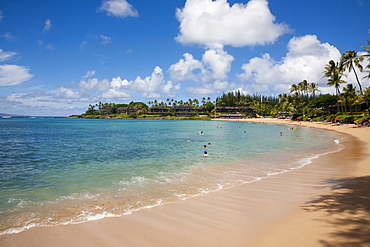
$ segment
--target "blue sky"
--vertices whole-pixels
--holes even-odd
[[[102,102],[127,103],[131,101],[164,101],[168,98],[181,99],[209,97],[213,99],[225,92],[237,90],[252,94],[275,95],[279,93],[287,93],[290,85],[305,80],[318,83],[323,93],[334,92],[322,77],[322,71],[329,60],[339,60],[342,53],[352,50],[363,52],[361,45],[367,45],[366,39],[370,39],[370,0],[281,0],[277,1],[257,0],[213,0],[163,0],[153,1],[131,0],[81,0],[77,1],[55,0],[1,0],[0,5],[0,112],[29,115],[51,115],[64,116],[83,113],[89,105]],[[363,86],[370,86],[370,80],[362,80]],[[355,83],[353,76],[348,74],[347,81]]]

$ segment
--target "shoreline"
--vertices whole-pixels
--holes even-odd
[[[298,125],[332,130],[352,135],[351,141],[345,143],[346,148],[338,153],[329,154],[321,156],[310,164],[302,168],[269,177],[258,181],[192,198],[176,203],[162,205],[151,209],[138,211],[133,214],[115,218],[110,218],[73,225],[46,227],[35,227],[20,233],[0,236],[0,246],[7,246],[322,246],[326,243],[340,245],[339,238],[331,236],[339,224],[330,224],[329,219],[336,221],[346,217],[353,217],[353,211],[361,217],[362,221],[370,222],[370,208],[360,206],[370,200],[366,193],[359,198],[353,199],[368,200],[357,204],[358,209],[351,209],[352,216],[346,212],[328,215],[328,209],[324,207],[327,202],[321,197],[337,193],[331,187],[338,184],[342,181],[347,181],[346,186],[352,186],[360,182],[369,188],[370,182],[370,163],[369,156],[370,128],[356,128],[352,126],[335,126],[306,122],[295,122],[287,120],[267,119],[248,119],[246,120],[225,120],[229,121],[244,121],[272,123],[280,123],[290,125]],[[368,234],[358,238],[358,240],[368,244]],[[323,222],[319,220],[324,216],[329,222]],[[347,242],[353,238],[342,236]],[[352,193],[354,198],[357,193]],[[336,209],[332,205],[330,209]]]

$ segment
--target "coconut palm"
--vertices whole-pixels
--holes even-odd
[[[315,92],[321,92],[321,90],[319,90],[319,88],[318,84],[314,83],[309,83],[308,88],[308,93],[309,91],[312,95],[312,99],[316,98],[315,97]]]
[[[298,83],[298,87],[299,91],[303,92],[302,93],[302,94],[306,94],[306,95],[308,99],[308,84],[307,80],[303,80],[302,82]]]
[[[361,94],[363,94],[362,86],[359,80],[355,67],[357,67],[361,73],[363,70],[363,68],[361,64],[359,63],[363,61],[363,57],[359,56],[357,56],[357,52],[353,51],[348,51],[342,55],[340,63],[341,63],[343,69],[348,71],[349,72],[353,71],[355,75]]]
[[[328,78],[328,82],[327,85],[330,86],[335,86],[336,92],[337,101],[338,103],[339,101],[340,89],[340,85],[341,83],[345,83],[347,82],[341,79],[342,75],[342,69],[341,64],[337,63],[339,62],[336,63],[332,60],[330,60],[328,64],[325,67],[325,71],[323,71],[324,75],[323,77],[327,77]],[[337,103],[337,110],[339,113],[339,104]]]
[[[365,72],[369,74],[364,77],[365,78],[366,78],[370,79],[370,40],[367,40],[368,44],[368,46],[367,47],[363,46],[360,46],[365,50],[366,54],[363,54],[361,57],[365,59],[366,58],[368,62],[368,64],[367,64]]]
[[[300,90],[298,85],[294,84],[292,84],[289,90],[290,93],[298,93],[298,95]]]
[[[352,107],[357,103],[359,99],[359,95],[356,92],[356,87],[353,86],[353,84],[348,84],[347,87],[343,88],[343,92],[342,94],[344,103],[349,106],[351,114],[352,116]]]

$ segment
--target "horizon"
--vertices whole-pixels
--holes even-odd
[[[358,0],[348,1],[300,1],[286,0],[277,2],[264,0],[196,0],[135,2],[131,0],[84,0],[73,2],[40,0],[35,3],[19,0],[2,0],[0,6],[0,111],[18,115],[39,116],[68,116],[85,112],[89,105],[101,102],[114,102],[126,104],[132,101],[145,103],[156,100],[165,102],[167,98],[182,100],[193,98],[211,97],[211,101],[225,93],[239,90],[244,94],[276,95],[289,92],[289,86],[305,80],[319,84],[322,94],[334,92],[334,88],[327,86],[326,78],[322,78],[322,72],[329,60],[339,61],[342,54],[348,51],[365,52],[360,46],[368,46],[366,40],[370,40],[370,2]],[[347,73],[347,82],[357,86],[353,73]],[[370,86],[370,79],[361,81],[363,88]],[[346,16],[338,15],[346,9]],[[357,71],[361,79],[365,74]]]

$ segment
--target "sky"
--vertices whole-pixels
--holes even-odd
[[[168,98],[182,100],[209,97],[213,100],[226,92],[239,90],[245,94],[275,95],[289,92],[290,85],[306,80],[318,84],[323,93],[334,93],[334,89],[327,86],[327,82],[322,73],[329,60],[338,61],[345,51],[356,51],[360,55],[370,38],[370,0],[248,0],[103,0],[0,0],[0,113],[40,116],[66,116],[85,113],[89,105],[101,102],[126,103],[133,101],[164,101]],[[357,85],[351,72],[345,80]],[[361,80],[363,87],[370,86],[370,80]]]

